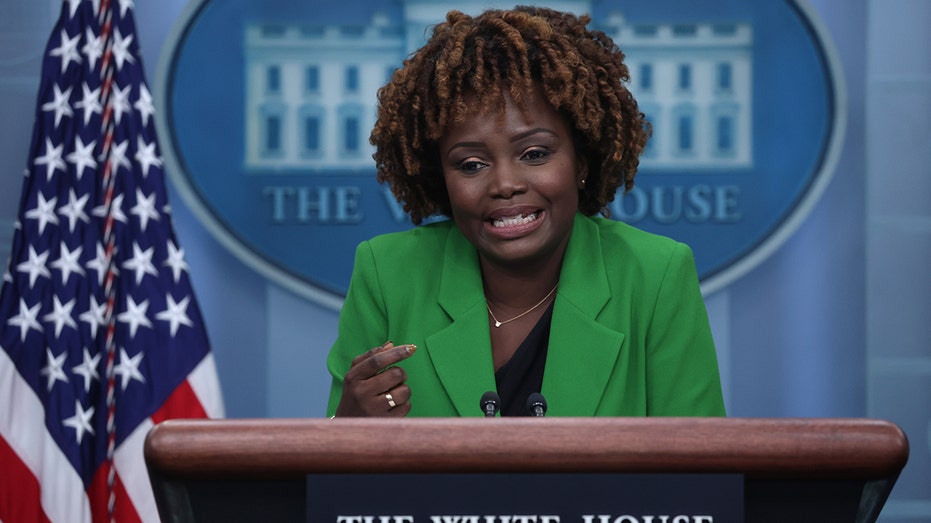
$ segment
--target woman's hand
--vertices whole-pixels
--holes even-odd
[[[411,411],[410,399],[411,395],[410,388],[405,384],[407,376],[403,369],[394,365],[412,355],[416,349],[416,345],[404,345],[396,346],[390,340],[354,358],[350,368],[344,378],[341,399],[336,411],[336,417],[365,416],[381,416],[404,417]]]

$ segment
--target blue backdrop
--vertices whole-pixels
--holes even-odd
[[[719,353],[728,410],[732,416],[775,417],[879,417],[898,422],[908,433],[912,449],[910,460],[882,516],[885,522],[931,522],[931,277],[931,171],[931,24],[931,2],[919,0],[811,0],[810,4],[826,27],[838,51],[847,89],[845,139],[832,181],[805,221],[775,253],[740,279],[706,297]],[[171,193],[175,223],[212,341],[229,417],[322,417],[329,383],[324,357],[335,336],[336,313],[275,284],[244,264],[206,230],[201,220],[175,190]],[[32,125],[41,55],[59,7],[58,2],[0,2],[0,106],[0,257],[7,259]],[[183,0],[136,1],[136,17],[150,85],[156,85],[156,72],[166,38],[186,6]],[[789,100],[774,99],[772,103],[805,123]]]

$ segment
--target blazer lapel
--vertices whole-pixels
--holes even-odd
[[[551,327],[542,392],[550,400],[549,414],[555,416],[590,416],[595,414],[616,363],[625,335],[598,323],[597,317],[611,299],[597,222],[577,213],[561,274]],[[445,328],[426,337],[426,349],[439,379],[460,416],[480,416],[479,400],[484,392],[496,389],[486,308],[477,253],[456,228],[452,226],[447,242],[438,301],[452,322]]]
[[[480,414],[479,401],[483,393],[496,388],[484,296],[477,254],[474,249],[456,228],[452,226],[447,242],[438,300],[439,304],[451,318],[451,325],[426,337],[426,348],[438,377],[460,416],[476,416]]]
[[[596,319],[611,298],[597,222],[577,213],[572,235],[565,256],[552,320],[542,394],[549,399],[548,413],[555,416],[591,416],[595,414],[618,358],[625,335],[599,323]]]

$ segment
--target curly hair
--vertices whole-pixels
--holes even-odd
[[[536,92],[542,92],[548,102],[564,117],[572,132],[576,150],[588,160],[588,181],[579,194],[579,210],[587,215],[608,214],[607,207],[622,184],[629,192],[651,129],[626,85],[630,78],[623,54],[605,33],[587,28],[590,18],[544,8],[519,6],[512,10],[489,10],[475,17],[451,10],[444,21],[436,26],[428,43],[407,59],[378,94],[378,117],[371,135],[379,181],[388,185],[415,225],[433,214],[451,216],[451,208],[439,157],[438,142],[449,125],[462,121],[469,110],[464,98],[476,92],[482,106],[478,110],[503,112],[507,96],[526,114],[526,100]]]

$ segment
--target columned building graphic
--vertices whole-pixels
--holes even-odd
[[[630,88],[647,118],[653,125],[654,134],[641,165],[654,169],[687,168],[712,169],[745,168],[752,166],[752,27],[748,24],[729,23],[709,24],[627,24],[620,14],[610,16],[603,28],[626,54],[631,76]]]
[[[436,0],[406,0],[401,3],[400,13],[375,12],[367,25],[253,24],[245,29],[245,166],[248,172],[334,173],[372,169],[372,149],[367,139],[375,120],[377,93],[404,58],[422,44],[430,25],[442,19],[450,3]],[[631,89],[654,128],[654,136],[640,165],[645,169],[723,169],[746,168],[752,166],[752,28],[747,24],[628,24],[620,13],[592,24],[612,37],[626,54],[631,73]],[[578,13],[591,12],[590,1],[567,1],[551,7]],[[487,2],[460,2],[455,8],[475,14],[491,4]]]

